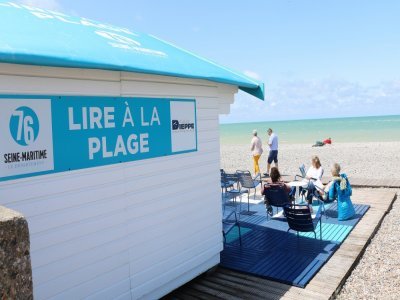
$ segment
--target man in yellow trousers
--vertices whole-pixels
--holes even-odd
[[[258,137],[257,132],[256,130],[253,130],[253,137],[251,141],[251,149],[253,157],[254,166],[254,170],[255,174],[256,175],[260,174],[260,170],[258,161],[259,161],[261,154],[262,156],[263,151],[262,146],[262,142],[260,138]]]

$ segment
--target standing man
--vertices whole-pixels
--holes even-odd
[[[278,137],[273,131],[270,127],[267,132],[269,136],[269,139],[268,144],[270,148],[269,154],[267,162],[268,162],[267,167],[267,173],[264,173],[265,177],[270,177],[269,176],[272,160],[275,164],[275,166],[278,170]]]
[[[257,131],[255,130],[253,130],[253,137],[251,141],[251,149],[253,157],[254,167],[254,169],[255,175],[261,174],[260,173],[259,163],[258,162],[260,157],[263,152],[261,139],[257,136]]]

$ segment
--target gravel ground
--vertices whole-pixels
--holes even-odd
[[[318,155],[325,170],[325,175],[329,176],[329,165],[337,161],[342,167],[342,169],[347,175],[359,178],[392,178],[400,179],[400,142],[377,142],[375,143],[336,143],[332,145],[327,145],[323,147],[312,147],[308,144],[281,144],[279,148],[279,168],[282,174],[294,175],[299,173],[298,168],[303,162],[308,168],[312,155]],[[253,172],[253,164],[249,144],[229,145],[221,145],[221,167],[229,172],[239,170],[249,170]],[[260,163],[261,172],[266,172],[267,157],[268,155],[267,147],[264,147],[264,154],[261,156]]]
[[[400,299],[400,202],[398,199],[394,202],[392,210],[386,216],[382,223],[380,228],[366,250],[358,265],[352,272],[336,299],[342,300],[347,299]],[[400,198],[400,190],[396,192]]]

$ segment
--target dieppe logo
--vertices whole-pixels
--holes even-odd
[[[187,130],[194,129],[194,123],[181,123],[177,120],[172,120],[172,130]]]
[[[10,132],[13,138],[18,144],[23,146],[27,146],[33,143],[37,139],[39,132],[39,120],[35,112],[30,108],[26,106],[21,106],[16,109],[12,114],[10,119],[9,126]]]

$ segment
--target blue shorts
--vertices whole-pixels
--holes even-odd
[[[269,165],[270,164],[271,164],[273,160],[275,162],[273,163],[278,163],[278,150],[270,150],[269,153],[268,160],[267,160]]]

